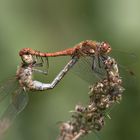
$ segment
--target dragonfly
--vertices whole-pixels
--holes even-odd
[[[11,96],[11,100],[7,108],[3,113],[0,119],[0,134],[3,134],[9,127],[18,114],[25,108],[29,100],[28,96],[28,92],[31,91],[42,91],[54,88],[60,81],[64,76],[72,67],[77,61],[78,59],[78,57],[73,57],[65,66],[54,79],[51,83],[44,83],[33,79],[33,73],[36,72],[42,73],[46,75],[47,73],[47,71],[43,71],[35,68],[38,67],[42,67],[43,63],[37,63],[37,62],[31,54],[21,55],[22,61],[22,62],[18,68],[15,76],[9,80],[8,80],[5,82],[0,84],[0,101],[4,100],[9,94]]]

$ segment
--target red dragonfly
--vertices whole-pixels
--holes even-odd
[[[19,53],[20,56],[22,56],[26,54],[29,54],[42,57],[49,57],[66,56],[75,56],[75,55],[80,57],[81,56],[91,56],[108,54],[111,50],[111,49],[110,45],[106,42],[98,42],[90,40],[85,40],[87,41],[83,41],[76,45],[72,48],[70,48],[60,51],[52,53],[45,53],[31,49],[32,48],[26,48],[22,49]]]

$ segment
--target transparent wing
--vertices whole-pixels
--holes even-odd
[[[5,111],[2,116],[0,120],[0,134],[1,134],[6,131],[8,127],[9,129],[9,127],[18,114],[24,109],[28,102],[28,96],[27,92],[26,92],[21,88],[20,88],[16,90],[12,93],[12,99],[10,103]]]
[[[0,83],[0,101],[4,99],[4,98],[15,90],[18,86],[18,82],[16,78],[17,77],[13,77],[9,79],[4,82]]]
[[[74,73],[84,80],[92,84],[96,81],[98,80],[96,79],[102,79],[104,76],[105,78],[106,72],[104,69],[104,66],[101,59],[97,57],[89,57],[85,56],[87,57],[81,57],[77,63],[75,65],[73,69]]]
[[[36,63],[35,63],[34,67],[39,67],[39,69],[43,71],[46,70],[46,73],[49,67],[49,62],[48,57],[39,57],[35,56],[34,59]]]
[[[138,60],[138,56],[139,56],[137,52],[130,52],[118,51],[114,50],[116,51],[112,51],[110,55],[114,58],[115,58],[115,59],[118,64],[121,77],[123,77],[124,81],[129,81],[133,80],[135,81],[138,74],[136,71],[137,67]]]
[[[122,50],[122,51],[115,50],[113,51],[109,54],[111,57],[115,58],[115,59],[119,64],[127,67],[128,66],[132,65],[137,62],[138,54],[137,56],[136,52],[129,52],[131,51],[127,52],[126,52]]]
[[[38,59],[37,57],[33,66],[34,67],[33,70],[32,68],[33,72],[40,73],[46,75],[48,74],[48,69],[49,65],[48,60],[47,58],[38,57]]]

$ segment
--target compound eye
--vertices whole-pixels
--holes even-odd
[[[111,48],[109,44],[110,43],[104,42],[101,43],[101,48],[102,52],[107,53],[111,51]]]

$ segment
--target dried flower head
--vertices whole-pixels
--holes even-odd
[[[58,140],[76,140],[80,138],[80,137],[92,132],[93,131],[100,131],[105,124],[105,117],[110,115],[106,114],[108,108],[109,108],[114,104],[120,102],[120,101],[122,98],[122,93],[124,90],[124,88],[120,85],[122,84],[122,80],[119,74],[118,66],[114,58],[107,56],[102,59],[106,73],[105,77],[100,81],[91,86],[90,87],[90,92],[89,99],[90,97],[89,104],[85,107],[84,107],[81,105],[76,105],[75,110],[72,115],[71,120],[67,122],[62,124],[60,128],[62,128],[60,130],[61,132],[59,137]]]

